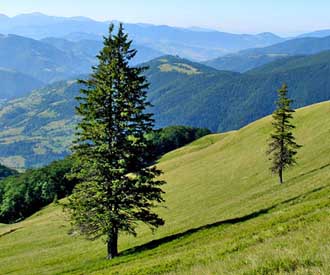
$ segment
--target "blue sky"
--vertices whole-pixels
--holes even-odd
[[[183,27],[196,26],[214,28],[219,30],[240,33],[254,33],[268,31],[287,35],[320,29],[330,28],[330,0],[0,0],[0,12],[11,16],[22,13],[39,12],[51,15],[68,16],[85,16],[100,20],[119,20],[125,22],[138,22],[158,24],[164,24]]]

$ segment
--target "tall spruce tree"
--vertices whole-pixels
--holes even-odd
[[[161,187],[165,182],[156,178],[162,173],[154,166],[150,166],[152,155],[149,150],[151,145],[145,135],[152,131],[153,123],[152,114],[146,113],[146,108],[149,104],[146,99],[146,91],[148,84],[143,74],[145,67],[131,67],[129,63],[136,54],[136,50],[131,49],[131,42],[120,24],[117,34],[114,34],[114,26],[110,25],[108,37],[104,37],[104,47],[98,56],[99,64],[93,68],[93,72],[89,80],[80,82],[84,87],[81,91],[82,96],[78,97],[79,105],[76,109],[81,121],[77,126],[76,137],[72,150],[76,161],[71,177],[76,177],[82,182],[76,186],[67,206],[73,226],[89,239],[94,239],[104,236],[107,244],[108,258],[112,259],[118,255],[118,238],[120,231],[136,235],[136,226],[139,221],[146,223],[152,230],[164,224],[164,220],[152,211],[153,207],[163,201]]]
[[[278,90],[278,99],[276,103],[277,107],[272,116],[273,120],[272,124],[274,129],[274,131],[271,135],[269,146],[269,149],[266,153],[270,155],[270,159],[272,162],[271,171],[278,174],[280,183],[283,184],[283,170],[288,167],[296,164],[295,156],[297,153],[297,149],[302,146],[296,143],[292,131],[296,127],[291,123],[292,115],[295,111],[291,108],[292,100],[288,98],[287,94],[288,92],[287,84],[283,84],[282,88]]]

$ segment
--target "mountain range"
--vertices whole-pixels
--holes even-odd
[[[190,59],[199,60],[205,60],[217,57],[227,53],[249,48],[266,46],[283,41],[285,39],[271,33],[263,33],[255,35],[245,34],[235,34],[211,30],[206,31],[194,28],[187,29],[167,26],[159,26],[148,24],[137,24],[125,23],[124,27],[136,44],[148,47],[166,54],[179,55]],[[15,34],[36,39],[41,39],[51,37],[79,40],[85,39],[90,40],[101,40],[102,36],[107,34],[108,28],[110,21],[101,22],[83,17],[73,17],[69,18],[63,17],[48,16],[40,13],[33,13],[31,14],[22,14],[17,16],[11,17],[3,15],[0,18],[0,33],[7,34]],[[117,20],[111,22],[118,24]]]
[[[155,115],[156,127],[162,127],[173,125],[184,125],[197,127],[208,128],[214,132],[221,132],[237,129],[255,120],[271,113],[275,109],[276,90],[285,82],[289,85],[290,97],[294,99],[294,107],[300,107],[330,99],[330,50],[315,55],[305,56],[297,56],[279,60],[242,74],[228,71],[219,71],[205,65],[174,56],[164,56],[145,63],[150,69],[145,73],[151,84],[148,94],[149,99],[154,106],[151,110]],[[35,91],[25,97],[7,102],[5,106],[0,109],[0,157],[3,163],[10,167],[17,168],[31,167],[43,165],[68,154],[77,118],[74,114],[75,98],[78,94],[80,87],[75,81],[62,81]]]
[[[2,67],[14,70],[18,72],[26,74],[41,81],[46,83],[56,81],[65,78],[73,77],[75,75],[88,72],[92,62],[78,56],[62,51],[51,45],[30,38],[14,35],[4,35],[0,37],[0,67]]]
[[[249,70],[263,65],[279,59],[285,58],[290,56],[315,54],[323,51],[330,50],[330,36],[324,37],[313,37],[297,38],[262,48],[258,48],[245,50],[232,54],[221,57],[203,63],[220,70],[229,70],[239,72],[245,72]]]
[[[314,37],[303,37],[287,40],[268,33],[256,35],[239,35],[195,28],[187,29],[146,24],[126,24],[126,30],[134,41],[133,47],[139,51],[132,65],[141,64],[149,66],[146,75],[151,85],[147,96],[151,102],[157,129],[172,125],[183,125],[210,129],[214,132],[222,132],[236,129],[273,112],[277,89],[285,82],[289,85],[290,95],[294,100],[294,107],[299,107],[330,99],[330,84],[328,76],[330,72],[330,36],[322,37],[327,31],[318,32],[309,35]],[[83,17],[66,18],[46,16],[38,13],[17,16],[12,18],[0,16],[0,30],[4,33],[9,31],[34,37],[30,38],[15,34],[0,35],[0,87],[2,92],[0,99],[0,160],[8,166],[20,169],[44,165],[68,155],[75,125],[79,119],[75,115],[74,108],[80,87],[76,82],[76,78],[86,78],[97,61],[95,57],[102,47],[101,34],[107,31],[108,22],[99,22]],[[216,50],[217,56],[227,52],[242,50],[213,60],[200,63],[175,55],[164,55],[164,53],[184,53],[189,47],[199,49],[195,52],[190,50],[188,56]]]
[[[25,95],[32,90],[53,82],[77,77],[78,75],[87,74],[91,71],[91,66],[97,63],[96,56],[102,47],[102,41],[88,40],[82,40],[78,42],[70,41],[59,38],[46,38],[42,40],[38,40],[11,34],[9,35],[0,35],[0,86],[1,92],[0,99],[13,99]],[[132,65],[142,63],[162,55],[162,53],[145,46],[133,45],[139,51]]]

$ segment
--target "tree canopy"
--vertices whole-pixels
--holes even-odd
[[[69,200],[68,208],[74,228],[91,240],[104,236],[107,244],[109,259],[118,256],[118,238],[120,231],[136,235],[136,228],[139,221],[146,223],[153,229],[164,224],[164,220],[151,210],[156,204],[163,201],[161,187],[165,182],[157,178],[162,173],[154,166],[149,166],[153,158],[151,143],[146,136],[152,131],[154,123],[151,113],[146,113],[146,109],[150,104],[146,101],[148,84],[144,75],[145,67],[131,67],[130,62],[136,54],[136,50],[131,48],[132,43],[125,32],[121,23],[118,30],[114,35],[114,25],[110,25],[108,37],[104,37],[104,47],[98,55],[99,64],[93,68],[93,72],[89,79],[80,81],[84,86],[78,99],[77,113],[81,118],[77,128],[75,141],[72,149],[77,161],[72,175],[80,180]]]
[[[291,108],[292,100],[288,98],[287,94],[288,92],[287,84],[283,84],[282,88],[278,90],[278,99],[276,103],[277,107],[272,116],[273,120],[272,124],[274,129],[271,135],[271,140],[269,144],[269,149],[267,153],[270,155],[270,160],[272,160],[271,171],[278,174],[280,183],[283,183],[283,170],[290,166],[294,165],[296,162],[295,156],[297,153],[297,149],[302,146],[296,143],[292,131],[295,127],[291,122],[293,117],[292,115],[295,111]]]

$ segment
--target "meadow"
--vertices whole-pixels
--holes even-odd
[[[166,203],[156,210],[165,220],[167,224],[153,233],[146,227],[141,224],[137,238],[125,235],[120,236],[120,257],[110,261],[105,260],[106,248],[102,240],[90,242],[70,231],[70,226],[61,206],[65,200],[52,204],[25,220],[16,224],[0,225],[0,274],[203,274],[329,274],[330,268],[330,102],[324,102],[297,110],[294,121],[297,142],[303,146],[298,153],[298,164],[284,173],[285,184],[279,185],[277,176],[270,173],[269,168],[270,164],[266,155],[267,143],[271,130],[271,116],[259,120],[239,130],[220,134],[208,135],[186,146],[164,155],[160,160],[158,165],[164,172],[163,178],[168,182],[164,187]]]

